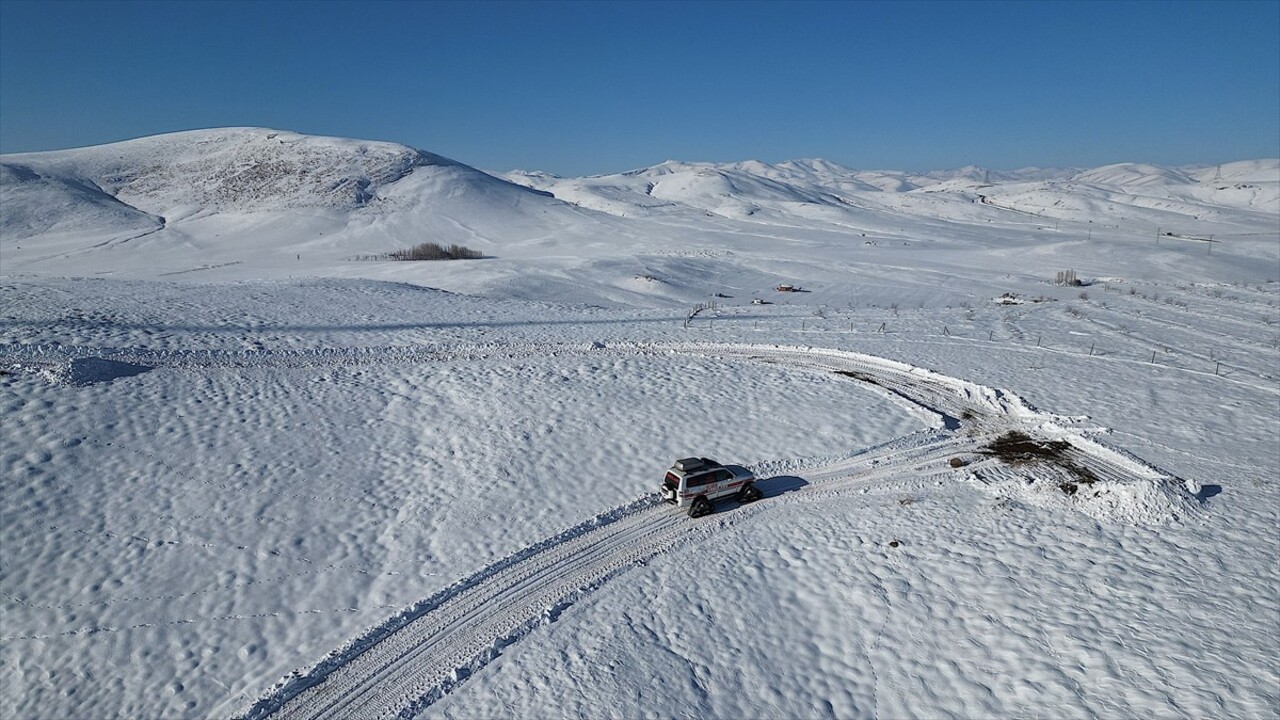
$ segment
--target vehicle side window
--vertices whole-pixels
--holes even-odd
[[[686,486],[690,488],[702,486],[711,482],[713,473],[701,473],[697,474],[691,475],[687,478]]]
[[[729,481],[734,477],[731,471],[727,469],[720,469],[712,473],[713,477],[711,481],[717,483]]]

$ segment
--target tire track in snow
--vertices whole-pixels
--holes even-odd
[[[294,695],[287,692],[260,700],[244,718],[381,718],[413,715],[423,710],[538,626],[554,620],[561,610],[614,577],[673,548],[687,546],[698,537],[712,534],[719,524],[691,521],[685,514],[651,499],[600,525],[580,533],[568,532],[549,546],[492,572],[482,571],[455,594],[449,595],[363,652],[332,658],[338,663],[329,671],[294,679]],[[900,477],[926,464],[941,466],[943,458],[954,452],[956,442],[949,436],[905,448],[892,446],[868,457],[855,457],[820,470],[820,475],[845,476],[861,464],[873,469],[860,480],[878,482],[888,477]],[[722,522],[740,521],[740,517],[767,509],[758,504],[718,513]]]
[[[741,522],[768,510],[767,502],[719,512],[709,521],[695,522],[650,495],[596,517],[504,559],[405,610],[338,649],[311,668],[287,676],[239,716],[247,720],[271,717],[293,719],[414,717],[539,626],[554,621],[564,609],[613,578],[723,524]],[[936,478],[957,472],[944,463],[948,457],[976,453],[998,434],[1014,428],[1032,432],[1045,424],[1066,433],[1057,423],[1079,420],[1036,412],[1017,396],[893,361],[855,353],[830,350],[743,345],[681,344],[677,345],[537,348],[536,354],[573,354],[594,352],[675,353],[776,363],[791,368],[840,373],[909,404],[936,420],[933,432],[916,433],[820,467],[802,469],[810,483],[793,491],[816,498],[924,475]],[[1144,465],[1087,440],[1073,445],[1073,457],[1103,479],[1145,478]],[[493,354],[511,356],[508,347]]]

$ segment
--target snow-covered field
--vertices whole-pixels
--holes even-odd
[[[412,148],[253,129],[175,134],[99,148],[4,157],[0,183],[0,478],[0,707],[5,717],[608,717],[1278,717],[1280,710],[1280,160],[1248,161],[1198,169],[1129,165],[1083,170],[864,172],[820,161],[721,165],[671,162],[621,175],[566,179],[525,171],[498,178]],[[694,521],[654,497],[669,462],[692,454],[751,466],[766,498]],[[463,244],[489,257],[431,264],[358,259],[428,241]],[[1036,452],[1000,454],[1000,440],[1025,436]],[[1068,269],[1085,284],[1053,284]]]

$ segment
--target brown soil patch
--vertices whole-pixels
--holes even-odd
[[[1023,432],[1014,430],[1003,434],[977,452],[996,457],[1007,464],[1016,466],[1043,463],[1053,464],[1066,470],[1076,478],[1076,482],[1060,482],[1059,487],[1066,495],[1074,495],[1082,484],[1087,486],[1092,485],[1099,479],[1092,471],[1076,463],[1068,454],[1070,443],[1058,440],[1036,440]]]

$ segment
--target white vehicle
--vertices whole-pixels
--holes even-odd
[[[663,480],[660,492],[663,499],[679,507],[688,507],[689,517],[700,517],[713,511],[713,501],[733,496],[740,503],[752,502],[761,498],[763,493],[754,485],[755,478],[752,472],[744,467],[733,465],[726,466],[707,458],[684,458],[676,461]]]

